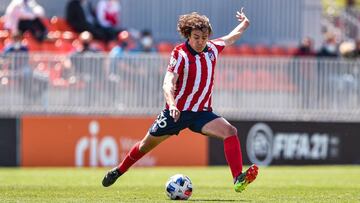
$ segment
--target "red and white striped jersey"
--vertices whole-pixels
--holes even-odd
[[[198,53],[186,42],[176,46],[172,52],[170,61],[167,70],[178,74],[179,76],[176,84],[175,99],[177,107],[180,111],[191,111],[195,112],[202,111],[212,111],[211,104],[214,81],[214,75],[216,62],[219,54],[225,47],[225,42],[220,39],[207,41],[207,45],[203,52]],[[169,108],[168,103],[165,108]]]

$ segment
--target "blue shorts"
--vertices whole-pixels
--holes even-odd
[[[197,112],[187,111],[182,111],[179,118],[177,122],[174,122],[174,119],[170,115],[169,109],[165,109],[160,113],[155,121],[149,129],[149,133],[154,136],[173,135],[178,135],[181,130],[188,128],[193,131],[198,133],[202,133],[201,130],[204,125],[213,120],[220,117],[212,112],[206,111]]]

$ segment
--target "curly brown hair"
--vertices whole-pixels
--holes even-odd
[[[212,33],[212,28],[209,20],[205,15],[201,15],[196,12],[191,13],[179,16],[177,27],[178,32],[185,38],[189,38],[191,34],[191,31],[197,29],[202,31],[203,32],[208,32],[209,35],[213,34]]]

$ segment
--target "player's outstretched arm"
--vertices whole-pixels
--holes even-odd
[[[240,24],[233,29],[228,35],[222,37],[221,40],[222,38],[225,42],[225,46],[227,46],[231,45],[237,41],[248,27],[250,25],[250,21],[249,20],[246,16],[243,11],[243,6],[240,11],[237,11],[236,17],[240,23]]]
[[[179,119],[180,115],[180,111],[178,110],[176,105],[174,96],[175,92],[175,85],[178,78],[178,74],[171,72],[168,71],[165,76],[163,86],[163,90],[165,98],[166,101],[169,106],[170,116],[172,116],[173,117],[175,122]]]

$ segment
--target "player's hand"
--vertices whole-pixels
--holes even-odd
[[[177,121],[180,117],[180,112],[177,108],[176,105],[170,105],[169,109],[170,113],[170,115],[174,120],[174,122],[178,122]]]
[[[239,22],[241,22],[245,21],[249,22],[249,21],[244,12],[243,13],[244,7],[242,7],[239,12],[238,10],[236,16]]]

